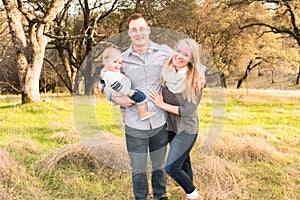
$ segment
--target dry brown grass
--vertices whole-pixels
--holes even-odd
[[[110,167],[119,171],[125,172],[129,172],[131,170],[130,165],[129,159],[126,148],[125,138],[116,136],[112,134],[108,133],[103,133],[105,134],[100,133],[102,134],[95,135],[91,137],[83,139],[84,143],[85,146],[92,155],[99,161],[106,166]]]
[[[15,198],[10,194],[8,193],[6,189],[5,190],[3,186],[0,182],[0,199],[3,200],[12,200]]]
[[[192,158],[194,163],[193,167],[196,179],[200,184],[199,190],[205,199],[216,200],[233,198],[234,199],[251,199],[248,191],[246,178],[248,171],[238,164],[239,162],[255,160],[272,162],[282,158],[283,154],[277,151],[274,146],[267,143],[264,139],[259,139],[247,135],[242,137],[230,136],[219,138],[210,155],[200,158],[198,153],[193,153],[194,158]],[[195,150],[201,152],[203,143],[198,146]]]
[[[214,152],[218,155],[226,159],[237,161],[238,160],[249,160],[269,161],[276,160],[282,158],[282,153],[278,152],[275,148],[275,147],[269,144],[263,139],[256,138],[246,135],[242,137],[230,136],[232,137],[225,137],[221,138],[215,146],[214,148]]]
[[[23,136],[19,135],[12,135],[12,136],[8,138],[6,144],[7,142],[8,146],[7,148],[11,151],[17,151],[21,153],[21,154],[25,154],[29,153],[36,154],[40,151],[38,146],[30,139],[24,138]]]
[[[74,143],[72,142],[77,141],[81,138],[80,137],[78,134],[70,133],[66,133],[62,131],[61,132],[57,132],[51,135],[50,138],[55,140],[59,143]]]
[[[62,162],[73,163],[89,163],[89,166],[93,166],[94,169],[99,170],[104,165],[122,171],[127,171],[130,169],[129,160],[127,154],[125,150],[125,142],[122,138],[115,136],[111,134],[99,134],[88,138],[84,138],[82,141],[72,144],[65,145],[47,154],[40,158],[38,162],[40,174],[45,174],[53,172],[58,164]]]
[[[195,153],[200,149],[193,149],[194,153],[192,155],[192,159],[194,178],[194,183],[203,199],[212,200],[242,199],[250,199],[247,190],[246,174],[246,170],[235,163],[231,161],[225,159],[213,154],[200,158],[199,154]],[[180,186],[173,181],[169,176],[168,184],[169,196],[172,197],[178,193],[178,190],[182,192],[177,199],[181,199],[185,196],[184,192]]]
[[[43,198],[39,189],[35,184],[34,178],[29,175],[24,168],[22,168],[5,150],[0,150],[0,192],[1,190],[0,198],[3,199],[21,199],[19,200],[26,199],[36,199],[41,200]]]
[[[42,156],[38,161],[38,174],[45,175],[43,174],[51,173],[55,170],[57,165],[61,162],[75,163],[82,162],[91,162],[96,169],[98,166],[98,164],[97,160],[93,158],[85,148],[82,142],[77,142],[79,143],[65,145],[62,147],[58,148],[51,152]]]
[[[293,101],[299,101],[300,97],[300,90],[267,90],[247,89],[249,90],[243,89],[226,89],[226,96],[228,96],[232,98],[236,98],[242,100],[246,100],[252,102],[256,101],[269,103],[273,101],[288,101],[286,100]]]
[[[265,130],[258,126],[254,126],[256,127],[251,127],[252,130],[251,131],[255,133],[256,136],[262,137],[270,141],[275,142],[281,142],[281,140],[276,137],[276,136],[269,131]]]
[[[214,155],[210,155],[203,158],[198,161],[193,167],[196,180],[199,179],[200,183],[199,191],[204,198],[205,199],[215,200],[220,199],[228,199],[233,196],[237,197],[240,199],[248,199],[249,194],[247,193],[245,179],[244,174],[245,170],[238,166],[234,163],[227,160]]]

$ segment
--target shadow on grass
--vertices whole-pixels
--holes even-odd
[[[6,109],[15,108],[22,105],[21,103],[17,103],[19,104],[14,104],[8,105],[0,106],[0,109]]]

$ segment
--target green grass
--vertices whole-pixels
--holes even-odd
[[[130,173],[118,171],[98,163],[70,148],[72,152],[61,159],[57,159],[67,146],[77,143],[83,138],[100,133],[112,133],[121,138],[125,137],[118,108],[105,100],[104,96],[98,95],[94,98],[62,96],[51,96],[51,102],[36,104],[21,105],[19,96],[2,96],[0,103],[0,150],[7,152],[17,163],[16,167],[12,164],[7,164],[5,159],[0,160],[0,199],[9,199],[4,195],[10,195],[18,199],[40,199],[32,193],[38,193],[45,199],[133,199]],[[227,90],[225,103],[226,115],[212,118],[213,104],[209,90],[205,91],[200,105],[198,109],[199,119],[199,138],[195,147],[192,152],[192,158],[195,177],[195,183],[201,195],[206,199],[297,199],[300,195],[300,161],[299,157],[300,151],[300,94],[294,94],[273,92],[263,93],[256,91],[251,91],[246,95],[245,91]],[[211,126],[223,126],[222,132],[218,136],[218,141],[211,153],[202,158],[200,152],[208,132]],[[168,178],[168,194],[171,200],[177,200],[182,199],[184,195],[182,189],[172,180]],[[38,173],[43,169],[41,163],[42,157],[50,159],[49,155],[59,149],[58,154],[53,153],[53,170],[45,173]]]

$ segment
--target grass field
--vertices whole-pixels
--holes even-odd
[[[118,109],[107,102],[102,95],[98,95],[94,98],[74,97],[68,95],[50,96],[51,101],[38,104],[22,105],[20,96],[0,96],[0,199],[47,199],[85,199],[132,200],[133,196],[131,185],[131,179],[125,147],[124,133]],[[223,105],[226,110],[225,116],[218,116],[217,123],[221,129],[220,133],[213,135],[217,142],[209,154],[203,154],[204,147],[215,122],[212,116],[214,108],[211,91],[206,90],[198,110],[200,125],[199,137],[192,153],[192,159],[195,178],[195,183],[203,198],[208,200],[225,199],[294,200],[299,199],[300,193],[300,95],[300,91],[260,90],[225,90],[226,98]],[[178,200],[183,199],[184,193],[174,181],[168,178],[167,191],[171,200]]]

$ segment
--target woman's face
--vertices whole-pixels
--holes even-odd
[[[183,42],[179,42],[175,50],[175,53],[173,55],[173,65],[175,66],[176,70],[179,70],[186,66],[187,66],[188,62],[191,62],[192,60],[192,54],[191,49],[187,44]]]

